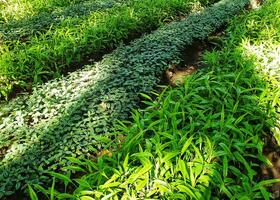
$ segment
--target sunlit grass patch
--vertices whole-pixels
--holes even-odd
[[[50,12],[56,9],[56,8],[63,7],[75,4],[86,0],[56,0],[10,0],[6,1],[6,0],[2,2],[0,0],[0,9],[1,7],[0,16],[0,22],[5,22],[10,21],[17,20],[28,17],[33,16],[41,12]]]

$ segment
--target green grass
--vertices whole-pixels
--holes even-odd
[[[0,65],[0,92],[2,97],[8,97],[10,93],[16,90],[15,88],[28,89],[34,84],[41,83],[51,78],[58,77],[63,73],[79,68],[78,63],[92,59],[94,60],[101,55],[111,50],[124,41],[133,38],[157,28],[162,25],[164,21],[169,20],[179,15],[189,13],[193,4],[201,2],[198,0],[157,0],[153,1],[147,0],[141,1],[133,0],[130,4],[98,12],[94,12],[87,16],[79,18],[69,18],[65,20],[53,30],[51,29],[46,32],[30,38],[26,43],[15,41],[8,45],[4,44],[1,48]],[[9,45],[13,46],[11,49]]]
[[[128,119],[132,108],[138,105],[140,92],[148,93],[159,83],[161,74],[173,64],[180,62],[181,51],[186,45],[190,45],[194,40],[203,39],[223,25],[232,17],[243,9],[248,0],[232,2],[227,0],[206,9],[202,12],[190,15],[187,19],[170,24],[133,42],[129,45],[120,47],[111,54],[105,56],[103,60],[60,79],[54,80],[34,89],[32,94],[17,98],[0,107],[0,148],[2,153],[0,159],[0,197],[7,196],[19,189],[25,189],[27,183],[34,183],[49,182],[49,178],[44,175],[42,168],[50,170],[58,170],[70,163],[64,156],[81,157],[93,157],[110,144],[111,139],[116,136],[110,133],[114,130],[112,126],[116,120]]]
[[[99,199],[103,198],[114,199],[134,199],[138,198],[149,199],[270,199],[274,197],[268,192],[267,186],[280,180],[262,180],[259,172],[261,164],[268,163],[262,153],[264,143],[263,138],[272,133],[278,135],[280,114],[279,88],[280,84],[279,73],[280,21],[274,17],[280,15],[280,2],[275,0],[268,0],[262,8],[234,19],[222,40],[222,46],[220,50],[204,53],[204,61],[208,66],[186,79],[183,86],[175,88],[166,88],[153,102],[148,95],[143,95],[146,99],[147,108],[133,112],[133,122],[125,122],[116,127],[116,134],[125,135],[127,139],[119,150],[112,142],[115,152],[112,157],[103,156],[96,162],[85,159],[78,160],[70,159],[73,165],[66,168],[68,172],[73,171],[87,172],[82,177],[74,179],[69,178],[70,174],[61,177],[54,173],[53,176],[76,188],[73,192],[59,193],[53,184],[52,190],[44,190],[38,184],[33,187],[47,196],[51,194],[58,199],[66,196],[70,199]]]
[[[55,9],[51,13],[45,12],[41,12],[33,16],[29,16],[25,18],[17,20],[10,21],[0,25],[0,34],[4,44],[10,48],[11,50],[18,41],[22,42],[26,42],[36,35],[39,35],[49,30],[49,29],[53,30],[67,19],[69,22],[71,18],[72,23],[78,23],[81,21],[76,19],[78,18],[89,15],[93,12],[100,11],[112,8],[116,6],[121,6],[124,4],[128,4],[132,1],[116,0],[91,0],[87,1],[83,1],[83,2],[68,6]]]
[[[56,9],[60,7],[63,7],[76,4],[84,1],[86,0],[7,0],[9,1],[4,0],[0,2],[0,23],[4,23],[10,21],[17,20],[28,17],[33,16],[41,12],[51,12]]]

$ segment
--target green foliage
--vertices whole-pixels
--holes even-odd
[[[81,17],[86,16],[93,12],[99,11],[111,8],[115,6],[120,6],[124,4],[124,2],[128,3],[132,1],[114,0],[90,0],[63,8],[60,8],[51,12],[52,13],[44,12],[38,13],[37,15],[29,17],[19,20],[14,20],[0,25],[0,35],[2,35],[2,39],[5,43],[10,49],[19,41],[28,41],[32,36],[42,34],[50,29],[54,30],[57,26],[67,19],[69,23],[77,24],[82,20],[77,20]]]
[[[0,24],[3,23],[11,21],[17,20],[31,16],[33,16],[41,12],[47,12],[49,13],[56,9],[60,8],[61,7],[69,6],[83,2],[84,0],[11,0],[5,1],[7,0],[4,0],[0,1]]]
[[[40,169],[55,170],[69,164],[65,157],[95,156],[102,149],[106,149],[110,145],[110,139],[114,138],[115,134],[107,134],[113,131],[112,125],[116,119],[120,120],[127,119],[132,108],[136,106],[139,101],[138,93],[147,93],[156,86],[163,71],[170,67],[172,63],[178,63],[182,49],[197,39],[204,39],[227,21],[231,17],[242,10],[247,1],[230,2],[226,0],[189,17],[181,22],[173,23],[124,47],[119,48],[99,62],[92,66],[88,66],[84,69],[73,73],[66,77],[46,83],[46,84],[34,89],[32,95],[18,98],[1,106],[0,115],[0,149],[9,149],[1,160],[0,171],[0,196],[7,195],[8,190],[12,192],[16,189],[24,188],[26,183],[37,183],[49,181]]]
[[[110,197],[110,199],[131,199],[135,198],[152,199],[186,199],[190,198],[197,199],[238,199],[242,198],[253,199],[263,198],[270,195],[264,186],[280,180],[265,182],[256,182],[257,175],[256,168],[260,161],[253,163],[255,159],[262,159],[262,143],[260,136],[267,125],[266,120],[266,115],[258,104],[258,97],[263,92],[258,88],[254,88],[254,84],[248,88],[252,82],[257,82],[259,87],[264,84],[252,70],[253,65],[248,61],[247,65],[232,72],[222,71],[223,65],[216,65],[206,71],[206,69],[187,79],[183,87],[175,89],[169,89],[160,95],[157,100],[148,104],[149,108],[133,114],[133,123],[119,127],[119,133],[128,136],[122,148],[111,160],[123,160],[117,164],[104,158],[104,163],[113,168],[103,176],[102,185],[91,178],[96,176],[97,171],[89,172],[80,178],[75,180],[78,186],[72,195],[74,200],[88,195],[94,199]],[[82,159],[83,164],[73,163],[75,167],[80,166],[85,170],[86,165]],[[241,102],[237,107],[236,102]]]
[[[272,199],[273,197],[267,190],[266,186],[280,181],[279,179],[261,181],[257,170],[265,161],[262,154],[264,133],[275,130],[275,126],[279,128],[276,120],[280,120],[279,111],[280,106],[279,99],[279,71],[280,21],[274,18],[279,15],[280,2],[276,0],[268,0],[263,8],[241,17],[236,17],[227,30],[227,34],[223,39],[223,49],[205,53],[204,60],[208,67],[187,78],[183,86],[176,88],[166,88],[153,102],[148,95],[141,95],[146,99],[147,108],[134,112],[132,123],[121,123],[117,128],[118,134],[127,136],[126,140],[120,150],[116,151],[112,158],[104,156],[95,163],[87,159],[73,160],[71,169],[81,169],[88,172],[79,179],[74,179],[76,190],[68,195],[70,199],[231,199]],[[58,192],[57,199],[61,199]],[[101,176],[101,180],[96,178]]]
[[[98,12],[94,12],[89,15],[78,18],[67,18],[58,26],[54,30],[51,29],[34,37],[29,38],[28,42],[24,43],[17,40],[12,42],[12,49],[9,45],[9,41],[6,47],[2,47],[2,54],[0,57],[0,89],[4,95],[9,95],[15,87],[23,89],[30,88],[32,84],[40,83],[49,79],[60,76],[61,73],[78,68],[77,63],[81,62],[90,58],[94,60],[103,53],[114,48],[123,41],[152,30],[160,26],[164,20],[170,19],[183,13],[190,13],[191,5],[195,2],[199,2],[199,0],[144,0],[142,1],[134,0],[127,4]]]

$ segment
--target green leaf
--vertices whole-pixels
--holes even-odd
[[[169,162],[171,159],[175,157],[179,154],[181,153],[177,152],[167,152],[163,159],[161,160],[164,162]]]
[[[65,186],[65,188],[68,184],[69,183],[73,183],[71,179],[67,176],[59,173],[54,172],[50,172],[50,174],[54,177],[63,181]]]
[[[80,200],[95,200],[95,199],[89,196],[84,196],[80,197]]]
[[[66,157],[66,159],[67,159],[71,162],[75,164],[83,165],[84,163],[78,159],[74,157]]]
[[[183,176],[184,180],[189,179],[189,175],[187,170],[185,162],[183,160],[179,159],[178,161],[178,165],[179,169]]]
[[[63,167],[62,170],[67,170],[77,172],[84,172],[86,171],[82,168],[78,166],[65,166],[67,167]]]
[[[268,180],[264,180],[259,182],[256,187],[260,187],[261,185],[261,187],[274,184],[277,183],[279,183],[280,181],[280,179],[272,179]],[[257,188],[253,187],[256,188],[254,190]]]
[[[48,197],[49,192],[47,191],[49,190],[47,190],[38,184],[33,184],[33,186],[34,188],[42,193],[47,197]]]
[[[183,146],[182,150],[181,151],[181,156],[184,154],[192,142],[193,138],[193,136],[191,136],[185,143]]]
[[[50,200],[54,200],[55,198],[55,176],[53,179],[52,185],[50,189]]]
[[[226,177],[227,177],[228,173],[228,161],[227,156],[223,156],[223,176]]]
[[[151,101],[152,101],[152,98],[146,94],[142,93],[140,93],[141,96]]]
[[[127,154],[123,163],[123,168],[126,172],[128,169],[128,164],[129,158],[129,154]]]
[[[29,184],[28,187],[29,195],[31,199],[32,200],[38,200],[38,198],[35,192],[31,186]]]
[[[189,196],[195,199],[196,197],[196,196],[191,190],[191,189],[184,185],[178,185],[176,186],[180,192],[185,193]]]

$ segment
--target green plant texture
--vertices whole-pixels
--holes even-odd
[[[116,6],[122,6],[125,2],[128,3],[132,1],[114,0],[91,0],[89,1],[84,1],[84,2],[57,9],[50,13],[46,12],[42,12],[34,16],[28,17],[20,20],[16,20],[6,23],[0,24],[0,35],[2,35],[2,39],[9,48],[10,50],[19,40],[25,42],[31,39],[32,36],[42,34],[50,29],[54,30],[58,26],[66,20],[76,25],[82,20],[77,20],[81,17],[89,15],[93,12],[99,11],[112,8]]]
[[[32,95],[15,99],[1,106],[0,129],[0,149],[7,152],[1,157],[0,174],[0,196],[12,194],[15,190],[25,188],[27,183],[37,183],[49,180],[42,174],[41,169],[54,170],[58,169],[69,164],[65,157],[94,156],[100,149],[107,148],[115,134],[111,134],[112,126],[116,119],[120,120],[127,119],[132,108],[136,106],[139,101],[138,93],[148,93],[159,83],[161,74],[174,63],[180,62],[181,51],[195,40],[201,40],[205,38],[242,10],[247,1],[237,1],[233,2],[225,0],[196,14],[192,14],[185,20],[168,25],[151,34],[137,40],[126,46],[120,47],[111,54],[105,56],[103,60],[92,66],[87,66],[82,70],[72,73],[66,77],[52,81],[34,89]]]
[[[58,8],[72,5],[80,3],[86,0],[13,0],[5,1],[7,0],[2,0],[0,3],[0,23],[3,23],[16,20],[22,19],[31,16],[33,16],[41,12],[49,12],[49,13]]]
[[[64,72],[76,69],[79,67],[78,63],[90,60],[96,60],[96,58],[113,49],[121,43],[155,29],[163,24],[165,20],[171,19],[183,13],[188,14],[191,10],[193,3],[199,3],[199,0],[157,0],[153,1],[149,0],[133,0],[131,3],[98,12],[94,12],[89,15],[78,18],[67,18],[58,26],[54,30],[50,29],[42,34],[32,37],[26,42],[14,41],[12,45],[3,45],[0,50],[1,51],[0,60],[0,92],[2,96],[7,98],[11,92],[15,91],[15,88],[28,89],[34,84],[41,83],[51,78],[58,77]]]
[[[260,165],[268,162],[262,154],[263,146],[263,139],[266,134],[274,133],[275,136],[279,135],[280,103],[279,52],[280,38],[280,20],[275,20],[275,16],[280,16],[280,2],[276,0],[269,0],[260,9],[235,18],[231,23],[222,40],[220,49],[204,53],[204,61],[207,67],[186,79],[183,86],[175,88],[166,87],[161,94],[153,94],[158,97],[153,102],[150,96],[143,94],[147,108],[133,112],[133,122],[119,123],[117,134],[127,136],[126,140],[121,148],[116,150],[112,157],[106,156],[99,158],[97,162],[86,159],[69,158],[73,165],[67,167],[68,171],[87,172],[80,178],[72,179],[69,173],[65,175],[52,173],[53,177],[74,186],[74,192],[57,192],[54,179],[52,190],[47,190],[38,185],[32,187],[49,197],[50,193],[57,199],[177,199],[274,199],[266,187],[280,181],[279,179],[261,180],[258,171]]]

